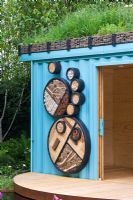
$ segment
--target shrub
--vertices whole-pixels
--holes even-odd
[[[1,176],[0,174],[0,189],[13,189],[13,185],[12,178],[9,176]]]
[[[0,165],[6,165],[8,161],[8,164],[15,163],[14,157],[13,159],[8,153],[8,150],[4,149],[2,150],[0,150]]]
[[[15,172],[15,171],[12,167],[11,165],[7,166],[4,166],[0,167],[0,175],[12,176]]]
[[[7,170],[11,171],[10,167],[9,166],[15,170],[21,169],[28,170],[30,166],[30,140],[23,135],[19,138],[21,139],[11,139],[2,143],[0,147],[0,169],[2,172],[2,173],[6,174],[6,170],[9,171]]]

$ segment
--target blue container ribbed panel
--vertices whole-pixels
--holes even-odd
[[[46,173],[51,174],[64,175],[57,170],[51,161],[48,153],[48,149],[47,142],[49,130],[52,125],[55,119],[49,115],[45,109],[43,103],[43,91],[48,81],[52,78],[57,77],[61,77],[66,79],[66,72],[69,67],[75,67],[80,69],[80,74],[81,74],[80,78],[84,80],[85,84],[85,88],[83,92],[85,94],[86,100],[84,104],[81,107],[79,118],[84,122],[90,133],[92,149],[90,159],[88,163],[84,169],[80,173],[69,176],[75,177],[86,178],[90,178],[92,179],[97,178],[96,172],[97,170],[97,155],[96,151],[92,151],[96,148],[97,142],[93,142],[97,140],[97,131],[95,131],[97,125],[91,124],[94,120],[91,118],[97,115],[92,112],[97,112],[96,107],[97,106],[93,99],[96,99],[96,95],[97,87],[93,86],[96,81],[97,77],[96,73],[95,66],[92,66],[92,60],[65,60],[61,61],[62,69],[60,75],[53,75],[48,72],[48,62],[33,62],[32,65],[32,171]]]

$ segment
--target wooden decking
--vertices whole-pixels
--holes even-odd
[[[107,180],[103,181],[85,180],[65,177],[61,177],[53,175],[42,174],[38,173],[27,173],[19,175],[14,178],[14,182],[15,192],[21,195],[32,199],[43,200],[52,200],[54,199],[54,195],[56,195],[63,200],[82,200],[90,200],[97,199],[104,200],[102,199],[121,200],[133,200],[133,171],[131,170],[116,169],[114,170],[108,170],[107,174],[105,174]]]

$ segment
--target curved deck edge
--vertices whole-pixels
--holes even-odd
[[[91,197],[91,193],[90,195],[89,192],[91,185],[94,185],[94,188],[93,193],[95,193],[95,188],[99,188],[99,183],[102,187],[103,190],[103,184],[100,184],[99,181],[84,180],[65,177],[61,177],[53,175],[49,175],[37,173],[24,173],[26,174],[22,174],[15,176],[13,180],[14,184],[14,192],[21,196],[29,199],[40,200],[72,200],[106,200],[104,199],[113,200],[110,198],[104,198],[106,197],[100,195],[96,197]],[[83,193],[83,189],[84,191],[86,193]],[[54,198],[57,197],[59,198]]]
[[[82,197],[67,195],[59,194],[55,194],[47,192],[38,191],[29,189],[18,185],[14,183],[14,190],[15,192],[23,197],[25,197],[29,199],[40,200],[52,200],[56,199],[57,196],[59,199],[60,200],[72,200],[70,199],[75,200],[106,200],[104,199],[98,198],[86,197]]]

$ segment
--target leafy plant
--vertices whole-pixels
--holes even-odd
[[[12,169],[15,170],[29,170],[30,166],[30,141],[25,135],[21,135],[20,139],[11,139],[2,143],[0,146],[0,173],[3,174],[12,174]]]
[[[8,164],[15,163],[15,159],[14,161],[13,157],[10,157],[12,156],[8,154],[8,150],[4,149],[2,150],[1,148],[0,153],[0,165],[6,165],[8,161]]]
[[[14,174],[14,170],[11,165],[7,166],[4,166],[0,167],[0,175],[10,176]]]
[[[30,139],[26,137],[24,133],[19,137],[21,138],[7,140],[0,144],[0,189],[13,189],[13,185],[12,178],[17,174],[27,171],[29,171],[30,167]]]
[[[104,35],[114,33],[121,32],[125,32],[126,30],[127,29],[123,26],[119,26],[118,24],[118,26],[114,24],[108,24],[104,26],[99,29],[98,34],[99,35]]]
[[[2,193],[2,200],[13,200],[14,198],[14,193],[10,193],[9,191],[9,193],[5,192],[6,193]]]
[[[12,177],[8,176],[3,175],[5,176],[1,175],[0,175],[0,189],[13,189],[13,184]]]

